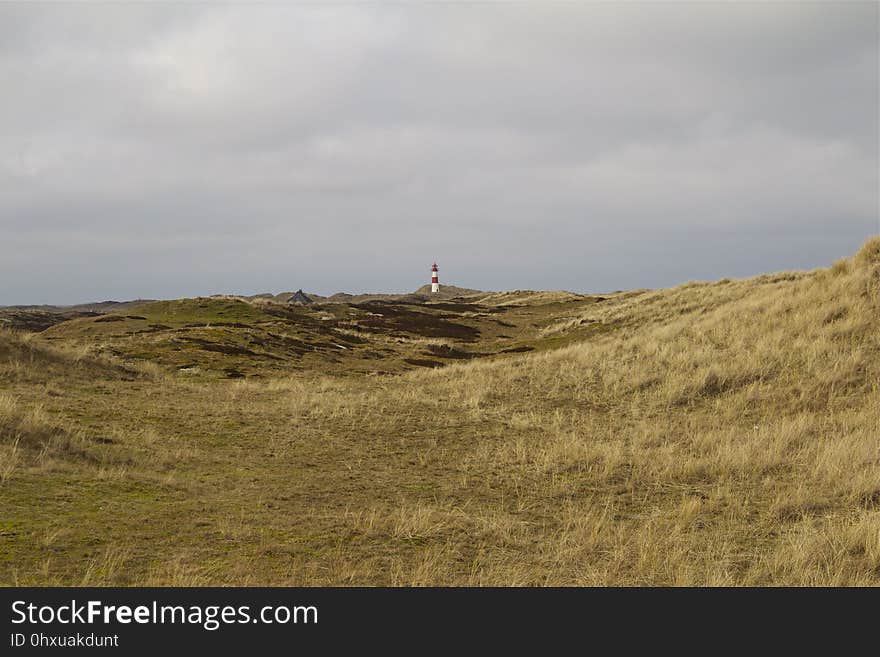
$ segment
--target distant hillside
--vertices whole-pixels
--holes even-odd
[[[294,371],[366,373],[389,373],[416,368],[437,368],[459,360],[497,357],[559,345],[564,338],[554,335],[543,341],[538,332],[584,311],[594,300],[589,297],[558,298],[558,303],[493,305],[480,303],[475,296],[453,298],[455,287],[442,295],[336,295],[307,303],[289,303],[287,295],[259,295],[249,298],[226,295],[144,303],[121,312],[73,315],[45,314],[45,324],[29,328],[22,322],[9,328],[40,331],[40,339],[55,344],[72,343],[94,345],[124,362],[152,362],[172,371],[232,378],[260,377]]]
[[[464,297],[477,295],[486,293],[479,290],[448,285],[440,284],[440,292],[432,294],[430,284],[426,284],[415,291],[414,294],[436,299],[449,299],[459,297]]]
[[[251,301],[263,299],[281,302],[287,302],[299,293],[304,294],[314,303],[361,303],[371,301],[401,301],[413,303],[419,303],[432,300],[446,300],[451,298],[488,294],[479,290],[448,285],[442,285],[439,293],[434,294],[430,293],[430,284],[426,284],[411,293],[396,294],[382,293],[370,293],[352,294],[340,292],[327,296],[302,290],[286,291],[276,294],[266,292],[250,295],[214,294],[207,298],[222,298],[233,297]],[[70,305],[24,305],[0,306],[0,322],[4,322],[3,317],[9,317],[15,312],[20,312],[47,314],[62,314],[72,318],[78,313],[105,313],[120,312],[136,306],[155,301],[155,299],[137,299],[125,301],[116,301],[110,300]],[[51,320],[47,319],[42,322],[48,326],[63,320]]]
[[[472,296],[486,293],[477,290],[449,285],[441,285],[439,293],[431,294],[429,283],[410,293],[397,294],[379,293],[370,293],[352,294],[341,292],[326,296],[305,291],[305,294],[315,303],[362,303],[372,301],[399,301],[411,303],[421,303],[432,300],[446,300],[458,297]],[[276,301],[285,302],[297,293],[291,291],[277,294],[266,293],[245,298],[251,299],[262,298],[270,298]]]
[[[110,312],[124,310],[130,307],[151,301],[153,299],[137,299],[125,301],[115,301],[111,300],[69,305],[54,305],[50,304],[36,305],[22,305],[0,306],[0,310],[21,310],[57,313],[82,312]]]

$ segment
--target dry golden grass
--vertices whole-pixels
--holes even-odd
[[[547,291],[515,290],[513,291],[497,292],[476,296],[480,303],[493,306],[503,306],[515,304],[535,305],[549,304],[581,299],[582,295],[564,291]]]
[[[40,380],[25,363],[13,387],[0,399],[1,457],[0,581],[15,583],[179,584],[608,585],[880,585],[880,239],[872,239],[855,256],[824,270],[620,294],[546,321],[545,337],[577,337],[585,325],[605,327],[560,348],[383,377],[343,377],[305,371],[281,378],[207,382],[163,375],[129,380],[75,368]],[[49,465],[36,463],[35,455],[60,429],[64,436],[104,436],[108,442],[87,441],[90,460],[59,450]]]

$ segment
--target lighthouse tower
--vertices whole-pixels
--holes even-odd
[[[435,261],[431,269],[431,293],[438,293],[439,291],[438,267]]]

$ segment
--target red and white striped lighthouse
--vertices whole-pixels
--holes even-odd
[[[431,292],[435,293],[439,292],[438,267],[435,261],[431,269]]]

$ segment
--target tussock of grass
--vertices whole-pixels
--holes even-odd
[[[60,423],[49,416],[41,405],[23,405],[10,395],[0,394],[0,483],[9,482],[17,468],[25,467],[44,473],[60,469],[65,470],[86,466],[96,468],[113,464],[113,459],[107,459],[99,446],[105,439],[94,439],[78,428]],[[99,476],[106,476],[106,470],[98,470]]]

